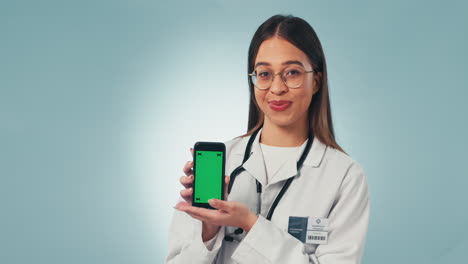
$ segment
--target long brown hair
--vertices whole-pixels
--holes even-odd
[[[321,72],[321,77],[319,90],[314,94],[308,110],[309,122],[313,135],[326,145],[337,149],[343,152],[345,151],[336,143],[333,127],[328,88],[327,71],[325,57],[320,41],[314,30],[307,22],[300,18],[292,16],[275,15],[264,22],[256,31],[251,41],[248,54],[248,73],[252,73],[256,57],[260,46],[262,42],[275,36],[281,37],[288,41],[304,52],[308,56],[313,68],[317,72]],[[264,114],[260,109],[255,99],[254,86],[249,77],[248,81],[250,96],[248,126],[247,133],[238,137],[249,136],[263,125],[264,119]]]

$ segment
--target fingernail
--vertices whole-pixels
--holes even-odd
[[[214,199],[209,199],[208,201],[210,205],[214,205],[212,206],[216,205],[216,200]]]

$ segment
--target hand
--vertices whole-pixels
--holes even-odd
[[[194,179],[193,166],[193,161],[189,161],[184,165],[183,170],[186,176],[181,176],[180,179],[181,184],[186,188],[182,190],[180,192],[181,197],[185,200],[188,205],[192,205],[193,183]],[[209,240],[215,236],[219,230],[220,226],[211,224],[206,222],[202,222],[202,237],[203,241]],[[229,182],[229,178],[227,175],[225,178],[225,191],[224,196],[227,200],[227,186]],[[191,154],[193,158],[194,155],[193,148],[190,148]]]
[[[185,175],[180,177],[180,182],[184,187],[186,189],[181,190],[180,193],[181,197],[188,203],[192,204],[192,197],[193,187],[192,189],[194,179],[193,168],[193,161],[187,161],[183,168],[183,173],[184,171]],[[190,148],[191,153],[193,158],[193,148]]]
[[[206,223],[219,226],[228,226],[239,227],[243,229],[248,233],[255,223],[258,217],[253,213],[250,210],[246,205],[240,202],[228,201],[224,201],[216,199],[210,199],[209,204],[213,207],[220,210],[214,210],[196,207],[194,207],[185,202],[181,202],[176,205],[176,209],[186,212],[194,218],[198,219]]]

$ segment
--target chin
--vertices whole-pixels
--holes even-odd
[[[285,116],[280,118],[276,117],[273,117],[269,116],[268,118],[272,124],[273,124],[280,127],[286,127],[290,126],[294,124],[294,121],[289,117],[291,116]]]

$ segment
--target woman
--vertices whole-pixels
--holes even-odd
[[[264,22],[257,30],[250,44],[248,62],[249,84],[251,97],[249,110],[248,133],[226,142],[226,171],[231,177],[226,177],[226,189],[230,189],[227,201],[211,199],[209,204],[218,210],[191,207],[193,175],[192,162],[187,162],[184,168],[185,176],[179,178],[185,189],[180,192],[184,201],[177,203],[171,227],[168,263],[309,263],[332,264],[359,263],[363,252],[368,225],[369,211],[369,197],[366,176],[361,166],[347,155],[335,141],[329,100],[325,57],[317,35],[308,23],[298,17],[276,15]]]

